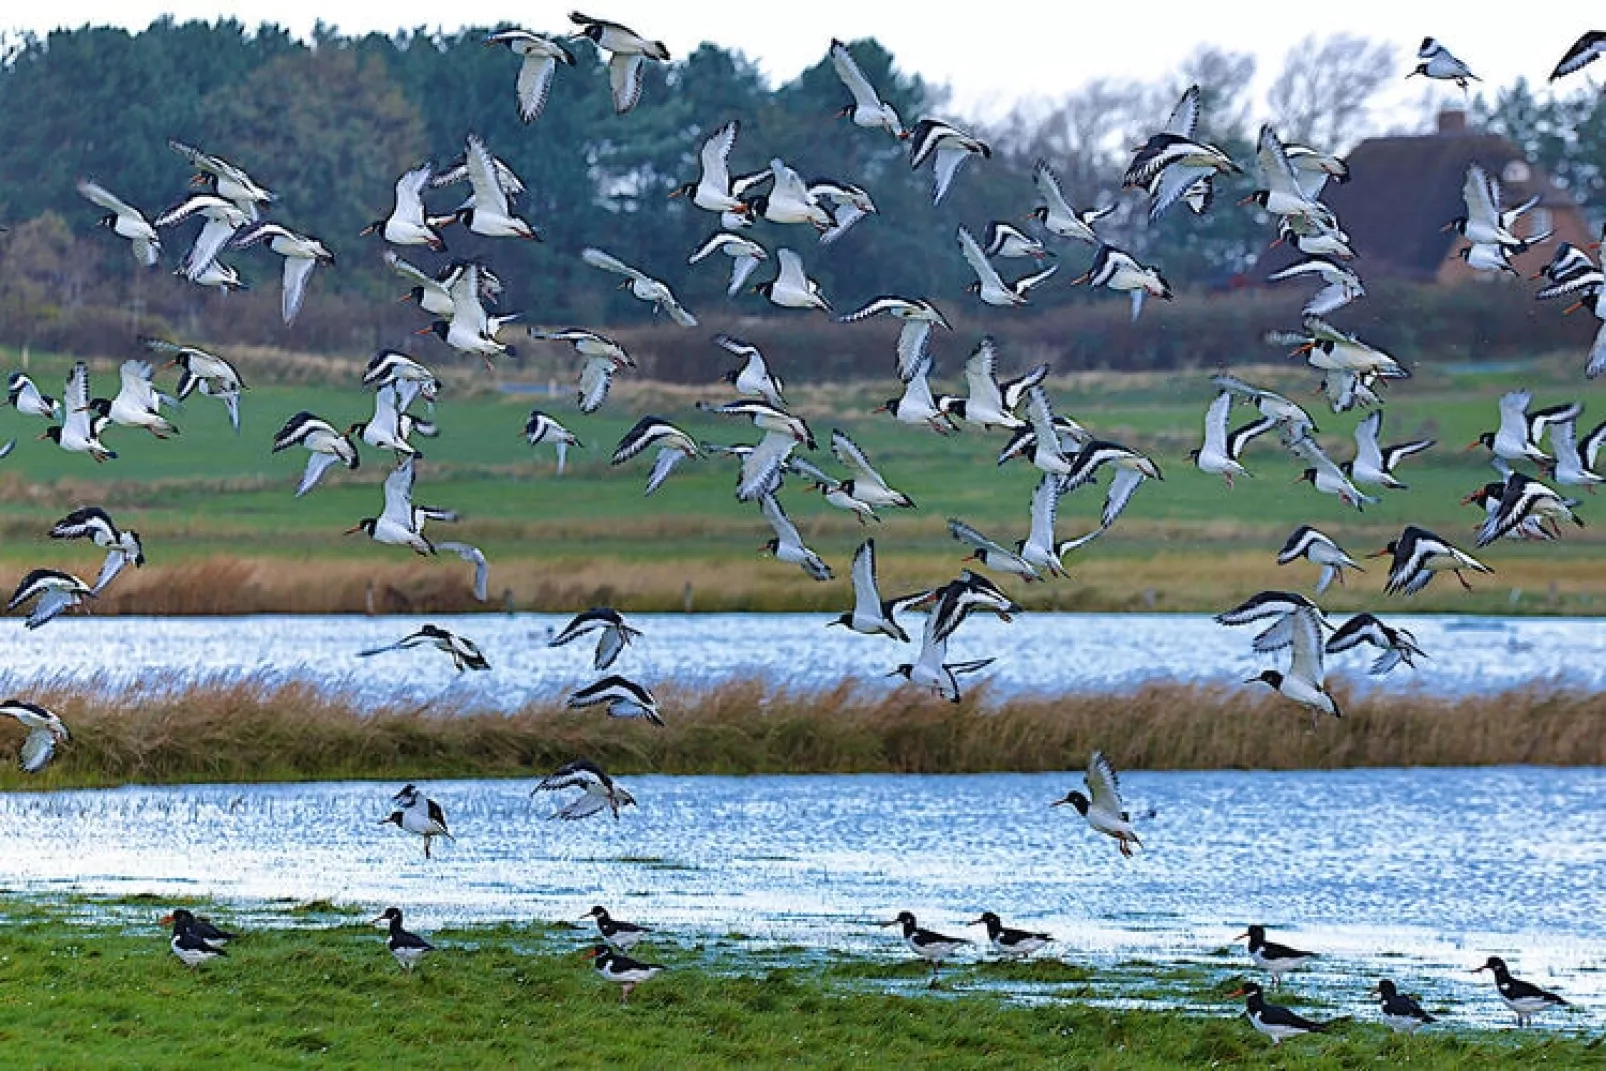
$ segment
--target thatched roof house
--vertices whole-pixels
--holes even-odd
[[[1367,282],[1389,278],[1426,282],[1455,282],[1488,275],[1472,270],[1456,254],[1466,241],[1454,232],[1441,229],[1449,220],[1465,214],[1462,189],[1468,165],[1476,161],[1502,183],[1502,206],[1510,207],[1536,194],[1541,202],[1517,224],[1519,236],[1554,228],[1554,241],[1535,248],[1518,260],[1518,269],[1538,270],[1559,240],[1579,245],[1595,240],[1577,200],[1502,136],[1469,131],[1464,111],[1441,112],[1435,134],[1379,137],[1363,141],[1347,156],[1353,179],[1344,185],[1328,184],[1321,199],[1334,210],[1358,254],[1356,268]],[[1253,274],[1261,279],[1291,262],[1298,255],[1280,247],[1260,259]]]

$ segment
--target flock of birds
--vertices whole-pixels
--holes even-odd
[[[1197,215],[1210,210],[1218,179],[1248,174],[1251,201],[1302,258],[1272,278],[1317,282],[1299,331],[1271,334],[1322,374],[1321,389],[1333,413],[1372,408],[1355,426],[1353,459],[1337,462],[1316,439],[1315,419],[1287,396],[1222,372],[1192,463],[1232,488],[1252,441],[1274,430],[1314,490],[1357,510],[1405,487],[1397,469],[1433,441],[1382,444],[1383,384],[1411,375],[1395,358],[1325,319],[1365,295],[1347,233],[1320,193],[1350,175],[1344,159],[1262,128],[1247,165],[1197,137],[1201,96],[1195,85],[1133,156],[1122,184],[1147,196],[1151,221],[1181,202]],[[1010,435],[997,458],[1036,469],[1027,536],[1010,544],[957,517],[947,527],[983,571],[1028,583],[1066,575],[1065,557],[1111,530],[1143,483],[1163,479],[1156,460],[1055,411],[1045,364],[1001,380],[997,344],[983,337],[964,364],[964,395],[934,392],[931,340],[952,325],[929,298],[885,295],[837,318],[848,324],[885,316],[900,322],[894,366],[903,390],[879,409],[901,425],[946,435],[963,428]],[[739,363],[724,375],[736,398],[699,408],[749,424],[757,443],[706,444],[661,415],[644,414],[614,449],[614,466],[652,455],[645,493],[654,495],[681,464],[724,457],[737,467],[736,500],[755,506],[774,534],[766,549],[822,583],[835,575],[788,518],[778,494],[791,479],[863,521],[915,505],[841,429],[828,437],[836,475],[805,457],[818,443],[809,423],[787,410],[783,383],[753,343],[723,334],[713,341]],[[749,288],[782,309],[834,311],[795,247],[766,247],[752,233],[813,232],[823,247],[879,214],[868,191],[840,177],[808,180],[781,158],[744,175],[729,166],[742,127],[733,118],[702,143],[699,176],[670,192],[709,214],[714,233],[687,257],[690,266],[727,257],[733,298],[771,260],[776,276]],[[452,552],[474,565],[475,595],[486,598],[488,563],[477,547],[426,537],[425,524],[455,522],[456,512],[415,502],[420,438],[431,438],[440,379],[417,357],[386,349],[369,361],[360,382],[374,394],[373,418],[344,428],[307,411],[289,416],[271,447],[309,453],[295,495],[307,495],[334,464],[358,469],[362,446],[389,458],[381,511],[349,530],[422,555]],[[199,286],[238,289],[240,275],[220,257],[261,246],[282,258],[282,318],[289,325],[302,307],[313,270],[335,260],[321,241],[263,217],[276,198],[239,165],[175,140],[169,145],[195,172],[197,192],[151,219],[90,178],[77,186],[145,267],[160,263],[163,230],[201,223],[177,273]],[[1466,498],[1487,510],[1477,548],[1506,539],[1558,539],[1561,523],[1581,523],[1565,490],[1606,482],[1596,467],[1606,424],[1579,436],[1577,403],[1534,409],[1525,390],[1501,400],[1498,428],[1482,436],[1500,476]],[[195,393],[222,401],[237,432],[244,380],[229,360],[195,345],[147,337],[146,350],[180,372],[170,395],[159,388],[151,361],[126,361],[115,398],[94,397],[86,364],[75,365],[58,402],[20,371],[10,378],[9,402],[23,414],[55,421],[41,437],[102,463],[118,456],[102,437],[111,428],[140,428],[161,439],[179,434],[164,412]],[[1075,282],[1127,294],[1135,320],[1147,299],[1172,297],[1161,270],[1102,240],[1096,228],[1116,206],[1074,209],[1047,162],[1035,167],[1037,236],[1003,220],[955,233],[981,303],[1015,308],[1057,273],[1051,239],[1092,246],[1090,267]],[[588,328],[525,327],[517,314],[490,313],[503,284],[485,259],[454,259],[426,269],[387,249],[382,255],[432,321],[417,332],[489,364],[523,339],[570,345],[578,359],[576,402],[583,415],[603,406],[613,378],[636,364],[620,343]],[[1254,677],[1317,719],[1342,714],[1325,685],[1325,658],[1365,646],[1379,650],[1370,671],[1381,675],[1426,656],[1410,633],[1363,612],[1335,627],[1310,598],[1269,589],[1218,616],[1224,626],[1258,625],[1253,650],[1289,660]],[[917,654],[891,671],[917,687],[958,703],[962,679],[993,659],[949,660],[948,645],[973,612],[1010,619],[1021,609],[993,580],[969,568],[948,583],[889,599],[878,589],[876,540],[865,539],[851,560],[852,607],[828,624],[909,644],[899,613],[924,612]],[[461,160],[442,169],[426,162],[400,176],[391,212],[366,229],[391,246],[443,251],[449,226],[491,239],[540,240],[540,230],[517,212],[524,183],[471,132]],[[966,161],[991,157],[991,147],[951,122],[927,117],[907,128],[838,40],[829,56],[852,100],[839,113],[860,128],[908,142],[911,168],[932,164],[932,204],[940,204]],[[49,535],[91,540],[108,554],[94,584],[52,568],[29,571],[8,601],[34,629],[105,590],[128,564],[143,564],[142,540],[97,506],[71,511]],[[1551,238],[1517,230],[1536,200],[1504,207],[1499,182],[1474,163],[1465,174],[1466,215],[1445,223],[1467,239],[1459,253],[1475,271],[1514,272],[1509,259]],[[1410,597],[1440,574],[1489,573],[1488,567],[1434,532],[1410,524],[1377,555],[1391,558],[1385,593]],[[569,17],[607,58],[614,109],[626,114],[641,98],[644,64],[668,60],[667,48],[622,26],[575,12]],[[564,39],[511,28],[486,38],[518,55],[517,108],[527,123],[540,117],[558,67],[577,62]],[[1082,791],[1061,798],[1128,856],[1141,843],[1108,759],[1094,751]],[[632,806],[636,799],[594,763],[577,758],[541,781],[535,792],[580,791],[552,817],[575,820]],[[1541,298],[1568,296],[1606,321],[1606,276],[1586,251],[1562,243],[1546,268]],[[602,942],[590,951],[599,974],[629,992],[663,968],[627,956],[645,931],[592,909]],[[600,248],[585,247],[580,258],[682,327],[698,324],[665,281]],[[612,607],[584,611],[551,641],[555,647],[595,637],[592,669],[604,674],[641,633]],[[568,706],[664,724],[650,689],[612,673],[569,693]],[[1315,594],[1360,565],[1331,536],[1305,524],[1290,535],[1277,564],[1303,559],[1322,567]],[[22,769],[40,771],[69,735],[59,716],[16,698],[0,707],[26,729]],[[472,640],[430,625],[362,656],[427,647],[445,652],[460,671],[490,668]],[[452,837],[441,806],[409,784],[384,822],[432,841]],[[173,952],[192,968],[220,954],[230,936],[180,910],[171,915]],[[1060,498],[1109,476],[1098,526],[1068,541],[1054,535]],[[1244,986],[1251,1021],[1274,1041],[1321,1026],[1270,1003],[1253,983]],[[1520,1024],[1559,999],[1511,976],[1500,959],[1485,963]],[[933,969],[968,943],[923,929],[909,911],[888,922]],[[1424,40],[1413,75],[1465,84],[1475,76],[1438,41]],[[554,446],[560,474],[577,437],[550,413],[532,411],[524,430],[529,444]],[[1310,955],[1265,941],[1261,927],[1249,929],[1249,954],[1278,981]],[[1386,979],[1377,990],[1386,1021],[1403,1031],[1433,1020]],[[400,908],[382,913],[396,961],[411,970],[432,946],[403,928]],[[1030,955],[1051,938],[978,917],[1001,955]],[[1582,37],[1552,75],[1569,75],[1606,51],[1606,34]],[[447,212],[431,211],[425,195],[467,182],[468,196]],[[1588,376],[1606,369],[1606,329],[1590,352]],[[1037,267],[1007,279],[999,265],[1025,259]],[[1231,426],[1237,407],[1255,411],[1248,424]]]

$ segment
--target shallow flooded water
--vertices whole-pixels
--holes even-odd
[[[620,820],[551,821],[556,799],[529,796],[533,781],[455,781],[421,786],[443,805],[458,839],[425,861],[418,838],[378,823],[397,785],[359,782],[252,786],[226,785],[0,794],[0,887],[26,892],[205,897],[249,908],[326,899],[372,910],[397,902],[418,929],[489,920],[571,920],[598,902],[622,917],[691,935],[743,934],[763,944],[905,955],[893,932],[872,925],[908,908],[930,927],[952,933],[989,908],[1014,925],[1052,932],[1060,956],[1097,965],[1190,963],[1221,971],[1251,968],[1235,936],[1250,922],[1265,923],[1277,939],[1324,954],[1288,991],[1291,998],[1345,1003],[1385,974],[1464,1021],[1503,1023],[1507,1016],[1486,976],[1467,973],[1491,953],[1584,1006],[1558,1024],[1601,1026],[1606,981],[1606,769],[1497,769],[1130,773],[1122,782],[1133,810],[1155,809],[1140,825],[1146,847],[1128,861],[1069,810],[1048,805],[1080,780],[1077,774],[904,775],[620,778],[641,802]]]
[[[449,700],[459,705],[514,709],[531,699],[549,698],[592,679],[590,643],[552,649],[546,643],[568,619],[552,615],[477,615],[439,618],[310,616],[177,618],[67,617],[33,633],[18,628],[7,644],[6,686],[17,690],[38,679],[104,679],[119,683],[157,672],[177,681],[246,674],[307,679],[374,699]],[[1251,653],[1252,629],[1226,629],[1203,615],[1030,614],[1007,624],[983,616],[971,620],[949,650],[954,660],[997,656],[994,665],[971,680],[986,681],[992,695],[1130,689],[1148,681],[1240,681],[1279,660]],[[914,647],[825,627],[831,615],[799,614],[632,615],[645,634],[622,655],[614,670],[654,687],[670,682],[703,686],[732,679],[761,678],[795,686],[828,687],[849,676],[891,688],[884,675],[898,663],[912,660]],[[1606,688],[1606,661],[1599,657],[1605,621],[1592,618],[1389,617],[1390,624],[1412,630],[1429,658],[1382,679],[1366,675],[1372,656],[1363,651],[1331,659],[1330,676],[1363,688],[1378,686],[1443,694],[1483,692],[1538,682],[1565,682],[1584,689]],[[476,640],[493,666],[490,672],[457,674],[444,654],[425,650],[358,658],[357,651],[389,644],[413,631],[428,619]]]

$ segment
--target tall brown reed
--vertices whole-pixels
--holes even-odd
[[[572,758],[586,756],[613,771],[694,774],[1029,771],[1078,769],[1094,747],[1104,750],[1120,768],[1314,768],[1403,765],[1606,765],[1606,696],[1536,686],[1492,695],[1443,698],[1378,691],[1360,699],[1339,694],[1347,716],[1309,731],[1304,714],[1269,693],[1241,687],[1153,684],[1128,693],[990,699],[983,688],[956,705],[879,682],[847,682],[823,690],[795,690],[758,681],[733,682],[708,689],[662,689],[666,728],[561,710],[556,700],[533,704],[513,714],[430,705],[366,708],[352,697],[305,683],[244,676],[185,686],[163,679],[127,687],[45,685],[29,695],[60,713],[74,734],[57,763],[36,779],[3,769],[0,786],[14,788],[116,783],[538,775]],[[0,759],[15,752],[21,734],[0,725]]]

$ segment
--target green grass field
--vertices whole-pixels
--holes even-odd
[[[384,947],[384,932],[364,922],[386,906],[277,905],[275,921],[243,919],[221,908],[191,905],[246,934],[220,959],[191,974],[172,954],[157,919],[176,904],[144,897],[115,903],[4,898],[0,908],[0,1039],[8,1066],[64,1068],[293,1067],[892,1067],[970,1068],[984,1066],[1109,1068],[1278,1067],[1321,1069],[1403,1065],[1433,1069],[1539,1062],[1558,1068],[1601,1067],[1600,1039],[1581,1036],[1562,1015],[1531,1031],[1473,1029],[1454,1025],[1458,1009],[1428,1002],[1445,1023],[1412,1039],[1395,1038],[1377,1023],[1362,980],[1344,1008],[1290,994],[1287,1001],[1319,1020],[1350,1016],[1330,1033],[1293,1038],[1276,1051],[1242,1018],[1235,961],[1085,966],[1073,954],[1023,964],[971,963],[946,971],[942,990],[925,990],[926,968],[899,957],[876,958],[753,944],[739,937],[660,939],[643,956],[670,968],[638,989],[627,1007],[580,955],[591,935],[574,924],[433,929],[426,918],[411,924],[439,947],[411,976],[401,972]]]
[[[650,458],[610,467],[607,456],[637,415],[654,411],[712,442],[752,442],[757,435],[747,422],[697,413],[695,399],[724,400],[722,383],[700,390],[622,380],[600,414],[578,415],[564,381],[556,397],[449,388],[438,407],[439,439],[425,442],[417,500],[461,511],[465,521],[430,533],[481,545],[493,562],[492,588],[519,606],[561,610],[602,593],[638,609],[678,608],[689,600],[699,609],[815,609],[844,602],[851,551],[867,533],[877,536],[884,587],[932,584],[952,574],[966,550],[947,536],[945,518],[961,516],[1006,544],[1025,536],[1036,471],[1025,463],[993,464],[1005,437],[968,432],[945,439],[870,413],[893,386],[798,388],[790,394],[823,446],[812,459],[835,471],[824,445],[833,426],[853,434],[892,484],[910,494],[920,507],[865,529],[794,481],[781,497],[806,539],[840,574],[837,583],[817,586],[794,567],[767,561],[757,551],[770,533],[755,508],[734,501],[734,463],[719,458],[686,465],[651,499],[641,497]],[[340,426],[368,417],[372,403],[351,378],[327,384],[254,387],[243,396],[243,434],[230,432],[221,404],[197,395],[175,419],[184,434],[166,443],[126,428],[105,434],[120,459],[101,465],[34,439],[45,423],[6,411],[0,433],[20,440],[0,466],[0,557],[15,573],[41,563],[91,572],[99,558],[92,547],[51,546],[42,533],[71,507],[97,501],[144,535],[151,567],[108,594],[103,610],[360,609],[363,582],[434,592],[421,605],[467,608],[467,570],[454,560],[431,563],[341,532],[380,508],[379,484],[390,459],[369,450],[358,473],[339,472],[302,500],[291,498],[306,453],[269,454],[271,436],[290,413],[309,408]],[[1406,523],[1422,524],[1470,547],[1479,512],[1459,499],[1494,476],[1484,451],[1463,451],[1478,432],[1495,426],[1497,396],[1518,384],[1534,388],[1537,406],[1586,395],[1572,362],[1556,361],[1513,372],[1456,374],[1428,369],[1390,389],[1384,441],[1432,435],[1440,445],[1402,472],[1411,488],[1360,514],[1294,480],[1298,467],[1269,435],[1252,444],[1244,460],[1255,477],[1231,491],[1187,462],[1213,391],[1206,373],[1059,376],[1049,381],[1056,404],[1102,436],[1136,444],[1155,456],[1167,479],[1142,488],[1116,528],[1070,561],[1072,578],[1016,590],[1033,606],[1073,609],[1208,609],[1264,587],[1309,587],[1313,567],[1276,568],[1273,555],[1295,524],[1316,523],[1357,556],[1377,549]],[[1606,603],[1600,527],[1569,531],[1561,544],[1494,546],[1482,555],[1498,572],[1469,597],[1450,581],[1439,581],[1413,608],[1598,612]],[[184,584],[169,571],[217,557],[252,559],[252,597],[235,606],[172,597]],[[1307,404],[1335,458],[1349,457],[1356,413],[1333,415],[1308,391],[1315,374],[1280,370],[1269,382]],[[547,447],[531,452],[520,431],[532,404],[563,420],[585,442],[560,480]],[[1061,503],[1060,539],[1090,530],[1102,504],[1102,489],[1079,490]],[[1387,563],[1375,562],[1357,590],[1334,594],[1334,606],[1375,604]],[[34,356],[29,369],[44,389],[58,393],[69,362]],[[94,362],[96,394],[114,389],[115,365]],[[959,389],[958,353],[948,356],[937,389]],[[318,584],[308,562],[335,570]],[[240,360],[247,381],[268,379]],[[710,380],[721,365],[710,346]],[[1593,523],[1591,497],[1580,513]]]

